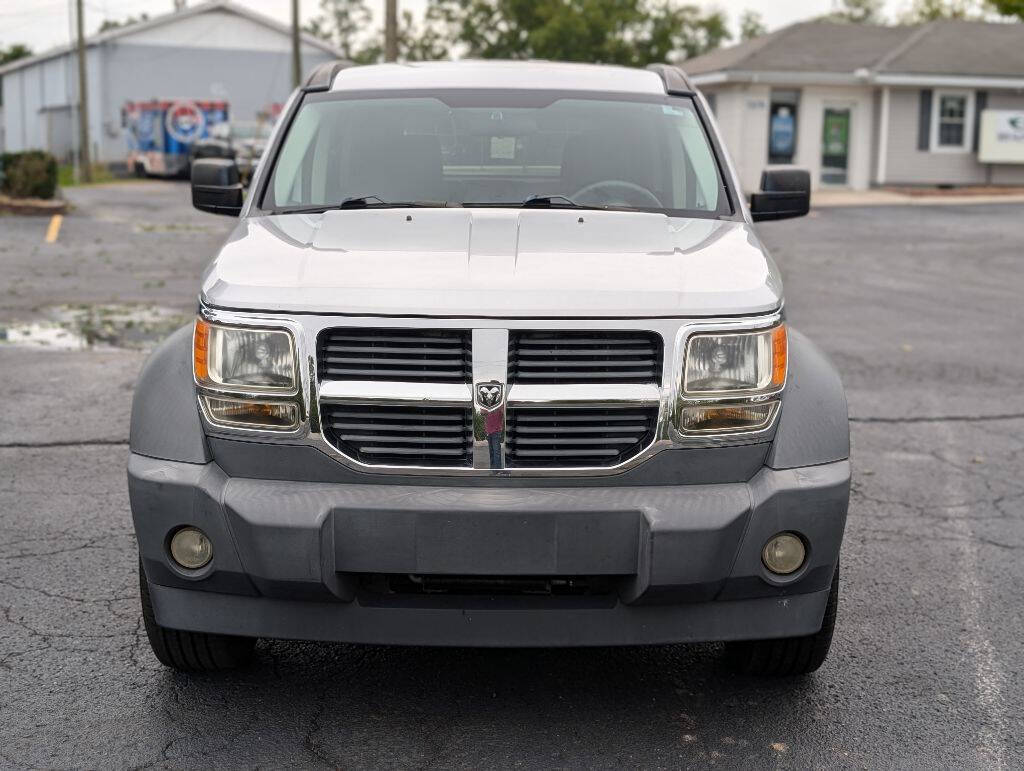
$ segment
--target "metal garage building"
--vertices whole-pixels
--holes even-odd
[[[87,41],[88,109],[93,160],[104,162],[119,161],[126,158],[127,148],[122,112],[125,103],[156,99],[222,100],[228,102],[231,119],[252,120],[284,101],[292,88],[290,28],[225,0],[217,0],[96,35]],[[3,96],[0,112],[0,151],[47,149],[61,159],[71,159],[77,144],[77,68],[75,48],[65,46],[0,67],[0,86]],[[317,38],[303,34],[301,51],[303,72],[324,61],[340,58],[339,52]]]

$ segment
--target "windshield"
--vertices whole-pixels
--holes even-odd
[[[619,207],[707,216],[729,213],[729,207],[712,149],[690,98],[650,96],[650,102],[612,96],[557,96],[498,91],[487,93],[386,97],[340,97],[336,94],[306,102],[298,111],[280,150],[263,199],[263,208],[278,211],[338,206],[345,202],[379,206],[418,202],[454,206],[511,206],[528,205]]]

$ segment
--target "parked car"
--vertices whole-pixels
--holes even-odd
[[[200,210],[240,217],[202,278],[197,319],[158,347],[141,374],[133,404],[128,472],[146,630],[158,660],[177,669],[214,670],[246,662],[258,637],[415,645],[488,646],[594,646],[724,640],[732,663],[749,672],[794,675],[817,669],[827,655],[835,622],[850,473],[846,401],[837,371],[817,347],[785,322],[782,282],[753,222],[803,215],[809,208],[809,175],[791,168],[770,168],[747,205],[703,99],[680,70],[666,66],[645,70],[571,64],[446,62],[401,67],[324,65],[292,96],[246,197],[231,159],[198,159],[193,167],[192,200]]]
[[[265,149],[272,127],[271,123],[264,121],[233,121],[219,124],[211,128],[208,137],[198,141],[192,145],[190,153],[190,164],[201,158],[225,158],[234,160],[243,183],[248,183]]]

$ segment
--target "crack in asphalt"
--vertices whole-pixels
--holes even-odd
[[[1013,413],[989,415],[965,415],[931,416],[883,417],[879,416],[849,417],[849,422],[854,423],[936,423],[963,422],[980,422],[1024,419],[1024,412],[1020,413]]]
[[[85,440],[53,441],[41,442],[0,442],[0,449],[22,449],[45,448],[80,447],[99,446],[112,446],[129,445],[128,439],[87,439]]]

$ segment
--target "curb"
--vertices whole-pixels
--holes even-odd
[[[69,202],[64,199],[55,199],[49,200],[29,198],[16,198],[0,195],[0,213],[36,216],[51,216],[57,214],[66,214],[69,208]]]

